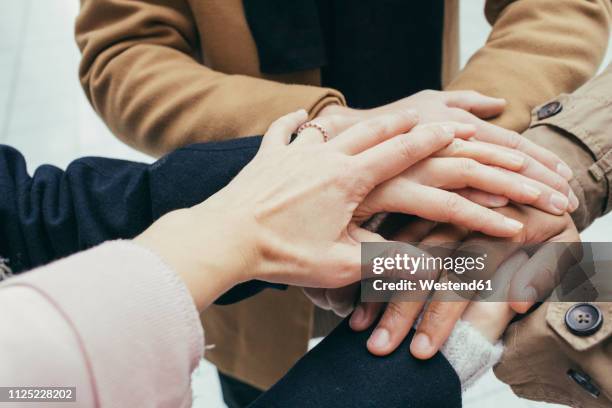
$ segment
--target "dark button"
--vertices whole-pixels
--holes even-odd
[[[561,103],[557,101],[555,101],[547,104],[542,107],[538,110],[537,115],[538,119],[541,120],[551,117],[557,114],[561,111],[563,107]]]
[[[584,303],[578,303],[568,309],[565,315],[565,323],[567,327],[574,335],[581,336],[589,336],[597,332],[603,324],[603,316],[598,307],[592,304]]]
[[[592,396],[598,398],[600,394],[599,388],[592,383],[590,376],[582,372],[577,371],[572,369],[567,370],[567,375],[572,379]]]

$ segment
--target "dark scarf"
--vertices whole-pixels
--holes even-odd
[[[245,14],[257,46],[261,71],[270,74],[290,73],[321,67],[323,85],[336,88],[345,95],[350,106],[361,108],[369,108],[388,103],[424,89],[441,89],[442,38],[444,14],[444,0],[413,1],[409,0],[244,0]]]

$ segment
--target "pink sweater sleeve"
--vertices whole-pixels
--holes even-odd
[[[187,289],[177,275],[154,254],[146,249],[128,241],[114,241],[97,247],[3,282],[0,286],[0,309],[3,317],[0,321],[0,385],[5,386],[76,386],[77,403],[69,402],[64,406],[73,407],[157,406],[162,407],[191,407],[191,373],[198,365],[203,352],[204,339],[197,311]],[[64,404],[53,403],[55,408]],[[19,403],[24,408],[30,404]]]

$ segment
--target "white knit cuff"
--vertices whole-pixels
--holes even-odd
[[[469,323],[460,319],[456,324],[451,334],[441,350],[442,353],[449,362],[457,374],[461,382],[463,391],[467,390],[478,379],[488,370],[494,366],[501,358],[503,351],[503,346],[501,340],[494,345]]]

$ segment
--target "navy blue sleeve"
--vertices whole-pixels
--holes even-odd
[[[295,365],[282,379],[250,405],[249,408],[331,408],[340,407],[363,408],[460,408],[462,403],[460,382],[455,372],[444,356],[439,353],[429,360],[418,360],[410,354],[409,347],[414,331],[410,334],[393,353],[385,357],[377,357],[369,353],[366,348],[366,343],[375,325],[369,330],[357,333],[350,329],[347,318],[328,336],[298,361]]]
[[[243,167],[254,157],[261,141],[260,136],[222,142],[191,145],[173,152],[151,165],[107,158],[89,157],[76,160],[64,171],[47,164],[36,169],[33,175],[28,174],[24,158],[18,151],[8,146],[0,146],[0,256],[7,258],[14,273],[18,273],[96,245],[108,240],[134,237],[144,230],[154,221],[171,210],[192,206],[204,200],[228,184]],[[220,299],[217,303],[230,303],[257,293],[267,284],[251,282],[240,285]]]

